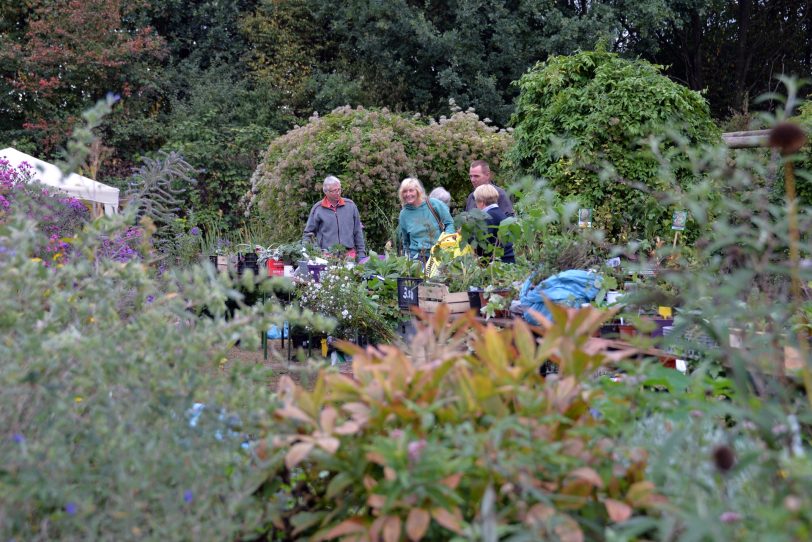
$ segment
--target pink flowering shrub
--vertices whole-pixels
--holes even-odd
[[[454,113],[450,118],[441,117],[439,121],[395,114],[385,110],[374,110],[344,106],[323,117],[313,116],[307,125],[295,129],[273,141],[252,178],[252,190],[247,196],[248,213],[254,220],[273,224],[277,242],[291,241],[300,237],[311,206],[322,197],[321,182],[329,174],[341,178],[344,196],[353,200],[359,208],[369,247],[380,249],[396,226],[400,207],[397,192],[400,181],[408,176],[417,176],[424,184],[427,192],[437,186],[444,186],[452,195],[453,206],[462,207],[471,188],[468,176],[470,161],[484,159],[497,169],[512,140],[511,134],[488,124],[471,111]]]

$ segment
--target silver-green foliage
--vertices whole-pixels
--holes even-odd
[[[256,484],[250,446],[242,445],[269,425],[267,406],[273,402],[268,385],[269,372],[261,367],[243,367],[223,372],[218,364],[237,339],[247,346],[257,345],[261,327],[273,318],[260,317],[261,308],[238,310],[232,319],[225,319],[226,299],[240,296],[226,275],[216,276],[212,267],[198,266],[160,278],[138,258],[124,264],[96,257],[101,235],[113,235],[122,224],[97,221],[76,236],[74,256],[64,265],[50,268],[30,257],[40,240],[35,223],[19,214],[0,225],[0,431],[0,537],[4,540],[122,540],[143,538],[157,540],[229,540],[257,526],[262,509],[248,497]],[[268,306],[268,314],[281,318],[281,311]],[[199,317],[204,306],[212,316]]]

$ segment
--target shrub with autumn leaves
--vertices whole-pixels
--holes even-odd
[[[553,307],[555,321],[534,329],[520,322],[508,331],[482,325],[470,316],[452,321],[445,310],[425,319],[408,352],[393,346],[364,349],[346,345],[353,358],[353,376],[323,372],[311,392],[282,377],[274,434],[256,448],[257,456],[268,465],[268,477],[258,492],[273,503],[271,538],[289,539],[377,541],[475,539],[494,540],[509,533],[522,539],[557,539],[570,541],[603,538],[606,527],[618,523],[629,525],[665,500],[645,478],[647,453],[625,447],[613,438],[598,409],[633,410],[621,394],[611,394],[591,376],[603,366],[622,360],[630,351],[611,352],[586,348],[590,335],[612,314],[589,308],[575,310]],[[558,363],[561,372],[554,378],[540,376],[539,367],[548,359]]]

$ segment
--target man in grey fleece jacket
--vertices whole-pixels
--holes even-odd
[[[366,257],[365,243],[362,226],[358,209],[352,200],[341,197],[341,182],[336,176],[327,176],[323,182],[324,198],[312,207],[304,232],[304,239],[313,238],[320,248],[326,251],[339,244],[347,248],[349,257],[361,259]]]

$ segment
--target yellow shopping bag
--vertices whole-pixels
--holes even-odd
[[[430,251],[430,257],[426,263],[425,270],[425,275],[428,279],[434,277],[439,271],[439,257],[441,252],[449,253],[453,259],[454,258],[467,254],[473,253],[472,249],[470,245],[466,245],[465,248],[461,248],[461,235],[457,232],[452,233],[442,233],[437,241],[432,247]]]

